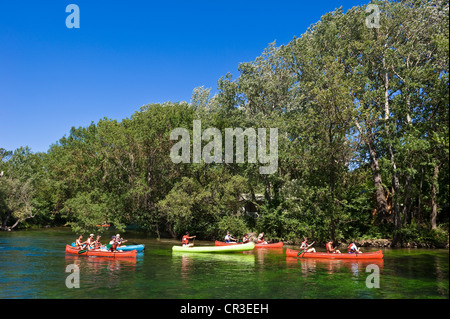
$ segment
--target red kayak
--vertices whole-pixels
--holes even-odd
[[[114,258],[129,257],[133,257],[135,258],[137,254],[137,250],[129,251],[116,251],[114,252],[98,250],[81,250],[82,251],[80,254],[80,250],[76,248],[71,246],[72,245],[66,245],[66,253],[79,255],[82,256],[89,256],[110,257]]]
[[[340,253],[342,254],[334,253],[325,253],[321,252],[311,253],[307,253],[305,252],[298,255],[299,251],[288,249],[286,249],[286,256],[289,257],[310,258],[333,259],[383,259],[383,254],[381,250],[375,252],[359,253]]]
[[[283,242],[276,242],[278,243],[262,244],[255,244],[255,248],[282,248],[283,246]],[[227,243],[219,241],[215,241],[215,246],[226,246],[230,245],[243,244],[241,243],[234,243],[236,242]]]

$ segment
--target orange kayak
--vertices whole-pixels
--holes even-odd
[[[282,248],[283,246],[283,242],[276,242],[278,243],[262,244],[255,244],[255,248]],[[215,241],[215,246],[224,246],[241,244],[243,243],[234,243],[236,242],[227,243],[219,241]]]
[[[310,258],[343,259],[383,259],[383,254],[381,250],[375,252],[361,253],[357,254],[355,253],[349,254],[351,253],[343,253],[339,254],[335,253],[322,253],[324,252],[308,253],[304,252],[299,255],[297,254],[301,251],[286,249],[286,256],[289,257]]]
[[[70,245],[66,245],[66,253],[79,255],[82,256],[89,256],[110,257],[114,258],[127,257],[133,257],[135,258],[137,254],[137,250],[129,251],[118,251],[114,252],[98,250],[85,250],[84,249],[82,253],[78,253],[80,252],[80,250]]]

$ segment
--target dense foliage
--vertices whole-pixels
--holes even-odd
[[[133,224],[159,235],[163,232],[176,237],[188,230],[205,239],[221,238],[227,229],[236,235],[249,231],[263,231],[271,238],[293,240],[306,236],[322,241],[329,239],[344,241],[350,238],[389,238],[398,241],[448,242],[449,188],[449,59],[448,2],[439,0],[375,1],[381,12],[379,28],[367,28],[365,6],[355,7],[345,13],[339,9],[325,15],[301,36],[278,48],[274,42],[254,61],[240,64],[238,78],[228,74],[218,80],[218,93],[211,97],[209,89],[195,88],[190,102],[151,104],[143,107],[129,118],[120,121],[104,119],[87,127],[74,128],[45,153],[34,154],[26,147],[11,152],[1,149],[0,170],[5,173],[0,179],[0,217],[3,227],[69,223],[75,232],[98,230],[96,225],[107,222],[120,229]],[[187,128],[192,136],[193,120],[201,120],[202,128],[217,128],[223,135],[226,128],[278,128],[278,168],[275,174],[259,174],[259,163],[172,163],[169,153],[176,141],[170,139],[170,132],[177,127]]]

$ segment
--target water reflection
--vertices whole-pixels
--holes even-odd
[[[300,268],[302,273],[306,275],[313,273],[320,269],[321,271],[325,270],[329,274],[339,273],[344,270],[348,270],[355,278],[359,277],[362,274],[365,278],[367,275],[366,270],[367,266],[372,265],[377,265],[380,271],[383,269],[384,263],[383,259],[364,260],[326,259],[320,259],[308,258],[304,259],[292,257],[286,257],[286,266],[289,268]]]
[[[134,258],[115,258],[95,256],[86,256],[66,255],[65,257],[66,265],[74,264],[78,266],[80,270],[80,277],[83,287],[87,287],[98,288],[103,286],[112,287],[117,287],[125,277],[123,276],[127,273],[135,272],[137,260]]]
[[[232,270],[237,268],[241,269],[244,267],[254,267],[255,263],[255,255],[252,254],[236,253],[219,254],[215,253],[200,253],[178,252],[172,252],[172,258],[175,263],[180,262],[181,268],[181,275],[184,280],[188,279],[188,278],[191,273],[195,273],[197,266],[203,270],[210,268],[213,269],[217,268],[217,265],[223,263]]]

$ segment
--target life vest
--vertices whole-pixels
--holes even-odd
[[[75,242],[75,246],[78,247],[82,248],[83,246],[83,244],[81,244],[81,241],[77,239]]]
[[[118,246],[118,243],[116,242],[112,244],[111,245],[111,246],[109,250],[112,251],[116,251]]]
[[[348,247],[348,252],[350,253],[355,250],[353,248],[352,250],[353,243],[351,243]]]
[[[189,239],[187,235],[184,235],[182,238],[182,244],[184,245],[188,245],[189,243]]]
[[[302,242],[300,247],[303,248],[309,247],[308,246],[307,241],[304,241]]]

